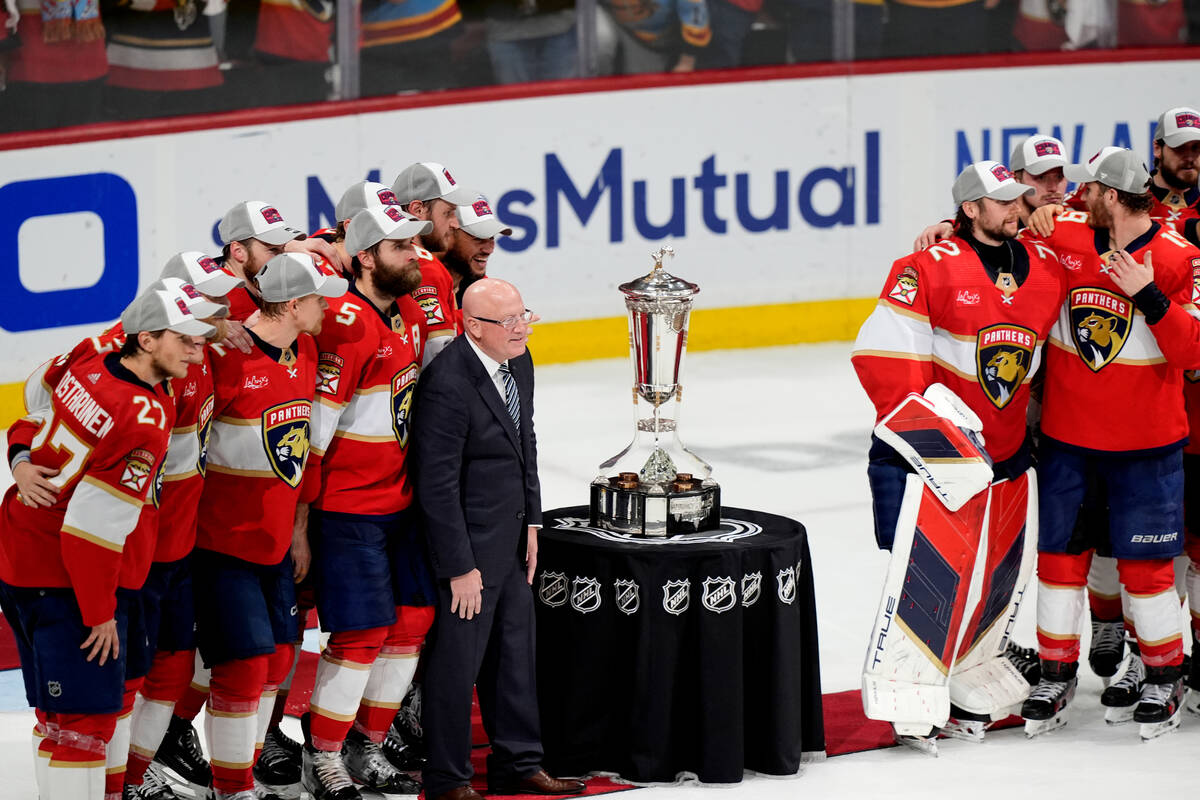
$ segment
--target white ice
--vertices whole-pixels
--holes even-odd
[[[713,465],[725,505],[769,511],[799,519],[807,528],[814,567],[820,629],[822,678],[825,692],[856,689],[887,560],[875,547],[865,474],[866,454],[873,411],[850,369],[848,343],[827,344],[689,354],[682,378],[686,387],[680,431],[683,442]],[[1136,724],[1106,727],[1099,705],[1100,682],[1084,667],[1069,726],[1036,740],[1026,740],[1019,729],[989,733],[984,744],[943,740],[937,760],[902,747],[838,757],[806,766],[795,780],[750,777],[735,788],[670,787],[637,790],[650,800],[698,800],[722,791],[763,800],[806,798],[878,798],[923,800],[935,794],[976,798],[1010,798],[1031,793],[1046,797],[1079,797],[1091,800],[1187,791],[1187,769],[1200,751],[1200,719],[1186,715],[1181,729],[1147,744],[1139,740]],[[623,448],[632,435],[631,368],[626,359],[540,367],[537,372],[536,417],[545,508],[586,504],[588,485],[599,463]],[[0,673],[0,710],[0,725],[0,800],[35,797],[29,740],[32,715],[24,706],[18,672]],[[1034,645],[1034,602],[1030,596],[1018,623],[1016,638],[1021,644]]]

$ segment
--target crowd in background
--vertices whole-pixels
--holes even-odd
[[[1200,42],[1200,0],[946,0],[933,4],[923,0],[487,0],[361,0],[356,65],[360,97],[570,78],[822,61],[836,59],[835,41],[847,41],[843,59],[1181,45]],[[107,120],[125,120],[347,98],[344,79],[346,55],[339,59],[335,46],[338,0],[17,0],[0,11],[0,131],[44,129]]]

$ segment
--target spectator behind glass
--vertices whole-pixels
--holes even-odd
[[[204,0],[150,0],[146,2],[112,5],[106,12],[108,35],[107,56],[110,68],[105,87],[106,112],[119,120],[215,111],[223,106],[217,90],[224,82],[220,69],[207,14],[201,12],[220,11],[224,6],[223,0],[205,4]]]
[[[1009,15],[999,13],[1003,0],[945,0],[935,8],[927,5],[928,0],[888,0],[888,20],[884,30],[884,53],[890,57],[910,57],[980,53],[992,50],[994,41],[991,32],[996,26],[1004,27]],[[1005,30],[1011,30],[1011,19]]]
[[[1118,0],[1117,15],[1118,47],[1142,47],[1180,45],[1185,41],[1187,21],[1185,17],[1184,0],[1159,0],[1153,3],[1142,0]]]
[[[77,13],[69,5],[64,9],[59,2],[46,3],[45,12],[39,0],[17,0],[19,18],[14,32],[11,28],[12,20],[4,13],[6,34],[0,42],[0,48],[8,50],[7,89],[0,94],[0,131],[53,128],[98,121],[101,117],[101,84],[108,70],[104,47],[104,30],[94,5]]]
[[[601,74],[635,74],[666,71],[689,72],[696,68],[697,57],[711,40],[706,0],[603,0],[599,4],[598,23],[611,25],[612,31],[610,52],[605,55]]]
[[[508,84],[579,77],[574,0],[492,0],[487,4],[485,26],[488,51],[495,80],[500,84]]]
[[[363,0],[361,42],[361,90],[364,97],[398,93],[403,91],[441,89],[465,85],[457,41],[465,30],[457,0]]]
[[[252,55],[257,68],[247,69],[253,91],[260,92],[263,85],[272,85],[273,104],[316,102],[330,98],[331,87],[328,78],[335,26],[336,0],[262,0],[259,9]]]

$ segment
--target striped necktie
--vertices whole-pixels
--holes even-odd
[[[505,397],[506,407],[519,437],[521,428],[520,419],[520,400],[517,385],[507,362],[499,365],[499,370],[505,390]]]

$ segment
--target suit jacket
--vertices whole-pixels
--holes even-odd
[[[438,579],[449,579],[479,568],[486,586],[496,586],[513,566],[523,564],[527,526],[541,523],[540,483],[538,479],[533,414],[534,371],[529,351],[508,361],[521,400],[521,428],[519,436],[493,381],[464,334],[449,344],[423,371],[419,381],[414,416],[413,443],[416,497],[423,513],[433,568]]]

